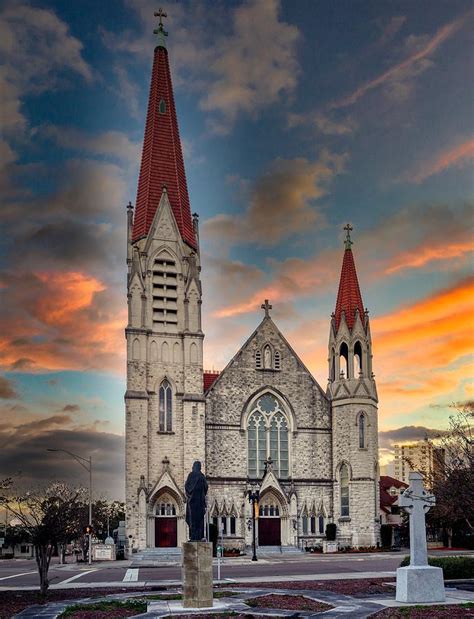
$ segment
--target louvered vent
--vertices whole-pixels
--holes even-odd
[[[169,259],[163,259],[157,258],[154,263],[152,284],[153,292],[153,323],[154,327],[159,328],[168,324],[176,325],[178,321],[177,316],[177,272],[175,262]]]

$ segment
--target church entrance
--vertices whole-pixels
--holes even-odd
[[[258,524],[258,536],[259,546],[281,546],[281,523],[279,505],[272,505],[266,504],[260,506]]]
[[[176,505],[171,502],[159,502],[156,507],[155,528],[155,546],[158,547],[169,548],[177,546],[177,528]]]

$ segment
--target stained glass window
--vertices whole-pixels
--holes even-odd
[[[365,417],[364,413],[360,413],[359,418],[359,448],[363,449],[366,445],[365,444]]]
[[[250,416],[248,424],[248,468],[250,477],[261,477],[265,470],[265,461],[270,457],[273,462],[273,469],[276,475],[281,478],[287,478],[289,474],[289,455],[288,422],[286,417],[281,409],[279,401],[270,393],[266,393],[258,399],[255,407]]]
[[[341,516],[345,517],[349,516],[349,471],[347,465],[344,464],[340,470],[340,490],[341,512]]]
[[[171,386],[167,380],[165,380],[160,384],[159,395],[159,430],[163,432],[165,431],[172,432],[172,393]]]

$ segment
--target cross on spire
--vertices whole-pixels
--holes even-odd
[[[265,316],[266,318],[270,317],[269,310],[273,309],[271,303],[270,305],[268,299],[266,299],[264,303],[261,306],[261,307],[265,312]]]
[[[165,47],[165,39],[164,37],[168,36],[168,32],[165,31],[162,19],[167,17],[167,13],[162,10],[160,7],[158,11],[154,12],[154,16],[159,18],[159,24],[157,29],[154,29],[153,33],[158,35],[159,37],[158,45]]]
[[[349,223],[343,228],[346,232],[345,245],[345,249],[351,249],[351,245],[354,243],[351,240],[350,233],[353,229],[353,228]]]

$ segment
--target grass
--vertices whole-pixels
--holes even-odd
[[[140,600],[127,600],[125,601],[113,600],[111,601],[103,601],[85,604],[77,604],[67,607],[59,616],[61,619],[67,617],[73,617],[84,611],[89,614],[93,612],[96,616],[100,613],[108,613],[116,611],[132,611],[136,614],[147,612],[147,605],[146,601]]]

